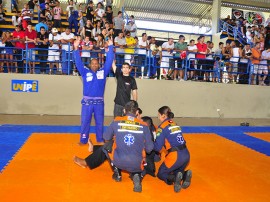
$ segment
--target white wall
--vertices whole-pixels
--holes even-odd
[[[226,118],[270,118],[270,88],[262,86],[255,86],[223,84],[217,84],[198,82],[185,82],[158,80],[143,80],[137,79],[139,99],[139,104],[146,115],[153,116],[157,116],[157,111],[159,107],[166,105],[170,106],[176,117],[220,117],[216,109],[220,109],[220,116]],[[81,107],[80,103],[82,96],[82,85],[80,77],[71,76],[16,74],[0,74],[0,113],[5,114],[40,114],[63,115],[79,115]],[[32,80],[39,80],[39,93],[11,92],[11,79]],[[113,114],[114,99],[116,88],[116,83],[114,78],[108,78],[105,93],[105,115],[110,116]]]

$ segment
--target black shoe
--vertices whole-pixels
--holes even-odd
[[[192,171],[191,170],[187,170],[186,172],[185,170],[184,178],[183,179],[182,188],[185,189],[189,187],[191,182],[192,175]]]
[[[176,175],[174,185],[174,190],[176,193],[180,192],[181,188],[182,173],[180,172],[179,171]]]
[[[136,192],[142,192],[141,177],[140,178],[139,174],[135,174],[133,177],[133,182],[134,186],[133,191]]]
[[[113,179],[117,182],[121,182],[122,181],[122,177],[119,172],[117,168],[114,168],[114,174],[112,175],[112,179]]]

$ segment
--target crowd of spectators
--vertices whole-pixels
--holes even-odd
[[[180,35],[177,43],[172,37],[165,41],[159,41],[143,32],[142,36],[137,36],[137,28],[134,16],[124,19],[121,10],[115,16],[112,10],[112,1],[99,1],[96,6],[91,0],[85,6],[81,4],[77,5],[70,0],[66,9],[62,9],[59,0],[47,0],[41,1],[31,0],[23,6],[22,11],[18,12],[16,1],[12,2],[13,8],[18,15],[12,17],[12,22],[15,27],[15,31],[1,33],[1,56],[0,71],[4,71],[4,63],[8,72],[25,72],[26,61],[23,60],[23,49],[28,51],[28,73],[37,73],[35,66],[39,67],[40,73],[57,74],[70,74],[77,75],[76,68],[72,62],[72,43],[76,37],[81,37],[81,55],[84,63],[88,65],[91,58],[98,58],[100,63],[104,63],[104,57],[106,57],[106,41],[111,37],[114,42],[116,63],[118,67],[126,61],[134,67],[134,77],[185,81],[190,80],[233,83],[248,83],[251,76],[251,84],[266,85],[264,80],[267,80],[270,55],[270,18],[266,22],[267,26],[251,24],[241,17],[236,21],[229,18],[225,19],[223,30],[227,30],[229,34],[228,24],[237,28],[245,40],[244,47],[239,41],[227,40],[226,44],[220,42],[217,49],[213,50],[214,44],[210,41],[205,42],[205,37],[201,36],[186,43],[184,35]],[[32,19],[33,21],[35,6],[38,10],[38,22],[33,30]],[[62,23],[63,18],[68,22],[68,27],[64,29]],[[1,7],[0,9],[0,24],[1,22]]]

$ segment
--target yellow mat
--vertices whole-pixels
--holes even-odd
[[[270,158],[265,155],[259,153],[226,139],[214,134],[185,134],[184,136],[191,154],[191,161],[189,167],[193,172],[192,184],[189,188],[178,193],[174,193],[172,186],[168,186],[164,183],[156,178],[147,175],[143,181],[143,193],[135,193],[132,191],[133,185],[127,174],[123,174],[123,181],[119,183],[115,182],[111,179],[112,173],[108,163],[106,162],[100,167],[94,170],[84,169],[73,163],[72,159],[75,154],[81,157],[86,157],[88,154],[86,146],[78,146],[79,135],[69,134],[43,134],[37,133],[31,135],[29,139],[6,168],[0,176],[0,202],[12,201],[69,201],[73,202],[82,201],[145,201],[149,202],[170,201],[213,201],[217,202],[222,201],[266,202],[270,200],[269,188],[270,186]]]

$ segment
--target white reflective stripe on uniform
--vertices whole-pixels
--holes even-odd
[[[131,130],[121,129],[116,130],[119,132],[124,132],[137,133],[143,133],[143,131],[137,131]]]
[[[175,134],[183,132],[180,130],[176,130],[178,131],[175,131],[169,134]]]
[[[119,126],[129,126],[136,127],[143,128],[143,126],[136,125],[123,123],[118,123]]]
[[[170,130],[174,128],[181,128],[178,126],[172,126],[168,128]]]

